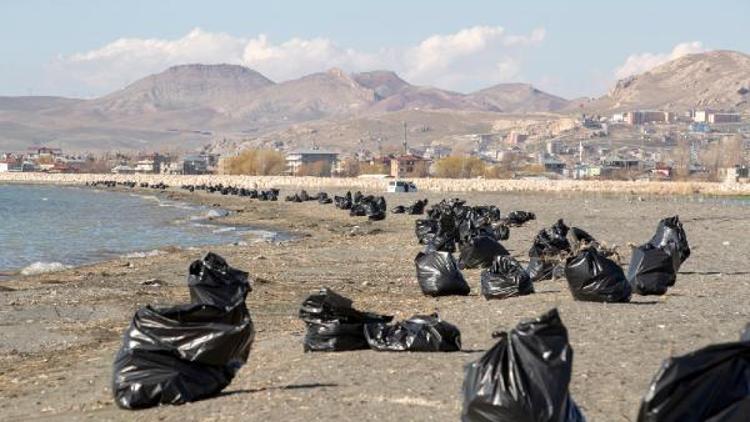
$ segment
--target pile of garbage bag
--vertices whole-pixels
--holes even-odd
[[[750,339],[743,334],[740,341],[727,343],[710,345],[682,356],[666,359],[652,381],[648,390],[642,401],[638,417],[638,422],[688,422],[719,421],[736,422],[747,421],[750,414]]]
[[[260,192],[256,189],[252,189],[217,183],[219,184],[187,184],[181,185],[181,189],[186,190],[190,192],[201,191],[201,190],[210,193],[218,193],[222,195],[230,195],[243,197],[247,197],[251,199],[270,200],[274,200],[273,197],[278,197],[279,193],[279,189],[272,189],[264,192]]]
[[[535,220],[536,218],[535,214],[531,212],[523,211],[512,211],[505,217],[504,222],[508,225],[517,227],[522,225],[529,221]]]
[[[578,252],[578,254],[567,259],[565,265],[565,276],[574,299],[582,301],[607,302],[629,302],[631,297],[631,288],[620,265],[599,253],[595,247],[588,247]]]
[[[263,201],[276,201],[278,200],[279,192],[281,192],[277,189],[272,189],[270,190],[264,191],[260,191],[258,194],[258,200]]]
[[[474,238],[483,236],[491,238],[496,241],[507,239],[509,234],[508,227],[502,223],[500,211],[496,206],[467,206],[464,201],[457,199],[444,200],[427,210],[428,218],[415,221],[415,233],[420,244],[428,245],[428,250],[456,252],[456,243],[460,246],[470,245]]]
[[[458,267],[453,256],[450,252],[440,251],[426,252],[428,253],[421,252],[416,256],[415,261],[417,279],[423,294],[430,296],[459,295],[468,295],[470,292],[470,288]]]
[[[678,216],[674,216],[660,221],[653,237],[646,243],[633,250],[627,277],[634,291],[641,295],[662,295],[666,293],[668,288],[675,284],[677,273],[682,264],[690,255],[690,249],[686,235]]]
[[[495,257],[491,267],[481,272],[481,291],[483,296],[487,299],[501,299],[534,293],[534,288],[528,273],[518,261],[512,257],[507,255],[500,255]]]
[[[285,197],[285,201],[298,203],[310,201],[317,201],[322,204],[325,204],[333,202],[328,196],[327,192],[320,192],[315,195],[309,195],[306,190],[302,190],[298,193],[293,194]]]
[[[352,301],[324,287],[318,292],[310,296],[303,302],[299,311],[299,318],[306,323],[307,329],[303,342],[304,351],[344,351],[365,349],[369,347],[364,330],[365,324],[390,322],[394,317],[359,311],[352,307]]]
[[[384,197],[370,195],[364,196],[359,190],[353,196],[350,190],[343,196],[334,196],[333,202],[336,208],[350,211],[350,216],[367,216],[369,220],[378,221],[385,219],[387,209],[387,205]]]
[[[508,422],[527,421],[584,422],[585,418],[570,396],[568,389],[572,374],[573,351],[568,341],[567,331],[555,308],[536,319],[522,322],[509,332],[494,333],[493,337],[500,338],[495,345],[476,361],[466,365],[463,387],[463,408],[461,418],[462,422]]]
[[[528,253],[530,258],[528,266],[528,272],[533,282],[551,279],[562,273],[563,268],[561,264],[563,256],[570,252],[571,246],[567,236],[569,228],[561,218],[551,228],[542,230],[536,235],[533,244]]]
[[[360,197],[358,201],[353,202],[350,212],[350,216],[367,216],[369,220],[379,221],[385,219],[387,208],[385,198],[381,196],[376,197],[371,195]]]
[[[160,308],[147,306],[138,310],[124,336],[122,345],[116,356],[113,367],[113,394],[117,406],[128,409],[146,408],[164,404],[181,404],[213,396],[222,391],[229,384],[248,358],[254,338],[254,327],[245,303],[246,294],[251,290],[247,273],[230,267],[220,256],[210,253],[202,259],[191,264],[188,280],[192,304]]]
[[[394,324],[380,323],[365,324],[365,334],[370,347],[375,350],[380,351],[440,352],[448,352],[459,351],[461,347],[460,332],[457,327],[443,320],[436,314],[430,315],[417,315]]]

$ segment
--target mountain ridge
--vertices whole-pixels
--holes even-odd
[[[103,150],[113,148],[192,148],[212,142],[217,137],[250,138],[268,135],[293,126],[316,122],[339,122],[343,125],[355,119],[377,120],[378,116],[408,111],[433,119],[453,113],[482,113],[482,122],[495,114],[500,121],[507,114],[554,113],[559,115],[587,112],[607,113],[637,108],[652,108],[678,111],[698,107],[744,111],[750,110],[750,56],[739,52],[720,50],[680,57],[643,73],[617,82],[607,94],[591,100],[568,100],[542,91],[529,84],[517,83],[498,84],[468,94],[427,86],[413,85],[391,70],[348,73],[336,68],[314,73],[290,80],[276,82],[254,70],[240,65],[224,64],[209,65],[195,64],[178,65],[140,79],[119,90],[95,99],[75,99],[59,97],[0,97],[0,150],[24,149],[30,145],[56,141],[59,146],[79,150]],[[414,121],[416,125],[429,123]]]

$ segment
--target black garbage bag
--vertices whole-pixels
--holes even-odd
[[[360,203],[358,204],[354,204],[350,209],[349,215],[353,217],[358,216],[362,217],[367,215],[367,210],[364,204]]]
[[[390,211],[394,214],[402,214],[406,212],[406,207],[401,205],[395,207]]]
[[[369,220],[374,221],[380,221],[386,218],[387,205],[384,197],[381,196],[365,202],[365,212]]]
[[[571,227],[569,234],[573,240],[573,244],[575,251],[589,244],[596,243],[596,239],[584,230],[577,227]]]
[[[459,269],[486,268],[491,266],[496,256],[503,255],[509,255],[508,251],[498,242],[494,238],[487,236],[481,236],[472,238],[469,243],[460,248],[459,265]]]
[[[537,422],[582,422],[586,420],[569,394],[568,387],[571,380],[573,351],[568,341],[567,331],[555,308],[536,319],[522,322],[509,332],[494,333],[492,337],[499,337],[499,341],[478,360],[466,365],[463,387],[463,407],[461,421],[466,422],[516,422],[520,421]]]
[[[368,345],[364,330],[364,324],[386,322],[392,321],[392,316],[381,315],[359,311],[353,308],[351,300],[340,295],[329,289],[325,288],[310,296],[303,302],[299,311],[299,316],[307,326],[307,330],[303,343],[304,351],[341,351],[367,349]]]
[[[499,255],[494,260],[490,268],[483,271],[481,275],[481,291],[483,296],[487,299],[501,299],[534,293],[534,288],[529,275],[519,262],[510,256],[504,255]]]
[[[737,342],[711,345],[684,355],[665,360],[652,381],[648,390],[642,401],[638,417],[638,422],[700,422],[704,421],[719,422],[746,422],[750,414],[750,340],[742,338]]]
[[[508,226],[503,224],[498,224],[493,227],[494,235],[495,239],[500,240],[506,240],[509,238],[510,234],[510,230]]]
[[[431,296],[454,295],[469,295],[470,289],[450,252],[436,251],[427,253],[419,253],[415,259],[416,273],[422,292],[426,295]]]
[[[666,293],[667,289],[675,284],[677,273],[682,264],[690,255],[690,250],[684,230],[678,216],[662,219],[658,224],[655,235],[645,244],[633,250],[630,265],[628,271],[628,279],[636,293],[643,295],[662,295]]]
[[[415,234],[420,244],[427,244],[435,235],[439,229],[439,224],[437,221],[430,219],[419,219],[415,221]]]
[[[189,267],[188,284],[192,303],[209,304],[229,310],[244,302],[247,294],[251,289],[248,280],[248,273],[229,266],[225,260],[219,255],[209,252],[202,259],[192,262]]]
[[[542,230],[536,236],[533,244],[529,251],[529,255],[530,259],[527,270],[533,282],[535,282],[553,278],[563,273],[564,266],[561,263],[561,257],[570,251],[571,246],[567,238],[569,228],[564,224],[563,220],[559,220],[550,229]]]
[[[334,196],[334,204],[336,208],[341,209],[347,210],[352,208],[353,204],[351,192],[347,192],[346,196]]]
[[[594,248],[586,248],[573,257],[567,258],[565,266],[565,275],[571,292],[575,300],[601,302],[630,302],[632,290],[621,267],[613,261],[603,256]]]
[[[640,295],[662,295],[666,293],[669,287],[674,285],[676,278],[676,273],[674,267],[674,258],[662,249],[647,243],[633,250],[630,265],[628,271],[627,278],[634,292]]]
[[[660,221],[657,227],[656,232],[648,243],[667,252],[675,258],[675,272],[678,271],[682,264],[690,255],[691,251],[687,239],[686,234],[680,221],[678,215],[673,217],[665,218]]]
[[[511,211],[505,219],[505,220],[508,225],[516,226],[520,226],[531,220],[535,220],[536,217],[534,213],[525,211]]]
[[[391,325],[385,323],[365,324],[365,334],[369,345],[372,349],[380,351],[442,352],[458,351],[461,349],[460,332],[456,326],[444,321],[436,314],[428,315],[415,315],[410,318]]]
[[[319,204],[329,204],[333,202],[333,201],[326,192],[319,192],[317,196],[317,200]]]
[[[439,234],[437,235],[433,235],[431,239],[427,244],[425,250],[426,253],[439,251],[440,252],[447,252],[452,253],[456,251],[456,243],[453,237],[449,235],[443,234]]]
[[[241,303],[229,311],[221,307],[203,304],[194,304],[165,308],[144,307],[137,311],[129,328],[125,333],[122,346],[118,352],[113,367],[113,395],[118,406],[128,409],[146,408],[163,404],[181,404],[216,395],[229,384],[239,369],[247,360],[254,337],[254,327],[245,304]]]
[[[420,215],[424,214],[424,212],[425,208],[428,203],[428,202],[427,198],[423,200],[418,200],[413,204],[406,209],[407,213],[411,215]]]

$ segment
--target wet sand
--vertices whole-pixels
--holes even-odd
[[[574,302],[564,280],[536,283],[536,295],[491,302],[479,297],[479,270],[464,272],[473,292],[469,297],[430,298],[422,296],[415,279],[413,259],[420,249],[413,233],[415,216],[389,214],[381,223],[353,217],[331,205],[262,202],[218,195],[169,191],[172,197],[219,206],[234,211],[225,222],[288,230],[299,239],[278,244],[264,242],[212,247],[234,266],[250,272],[256,278],[247,301],[258,333],[248,362],[222,396],[190,404],[134,412],[117,409],[111,398],[111,364],[133,312],[145,304],[169,305],[188,301],[186,278],[188,264],[208,250],[171,248],[163,255],[134,259],[121,259],[61,272],[0,281],[0,420],[272,420],[295,421],[324,420],[458,420],[464,364],[477,358],[494,343],[490,335],[495,328],[513,328],[519,319],[531,317],[558,306],[575,353],[571,393],[590,421],[635,420],[641,397],[664,358],[716,342],[733,341],[750,317],[750,291],[747,258],[750,248],[743,229],[750,219],[750,208],[741,205],[694,201],[686,197],[617,195],[533,193],[427,193],[386,195],[389,206],[406,205],[426,196],[432,202],[457,195],[473,204],[495,204],[504,212],[518,209],[534,211],[538,219],[512,231],[506,247],[523,262],[535,232],[561,218],[620,248],[625,266],[630,259],[628,243],[639,244],[650,238],[660,217],[680,214],[694,252],[682,268],[675,287],[662,297],[635,297],[630,305]],[[461,329],[464,351],[455,353],[387,353],[371,351],[303,354],[301,342],[305,327],[296,317],[299,304],[309,293],[325,285],[355,300],[356,308],[395,315],[397,319],[434,311]],[[295,190],[282,189],[282,196]]]

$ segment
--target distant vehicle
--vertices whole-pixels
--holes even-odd
[[[390,181],[388,185],[387,191],[391,193],[404,192],[417,192],[418,189],[414,183],[409,181]]]

